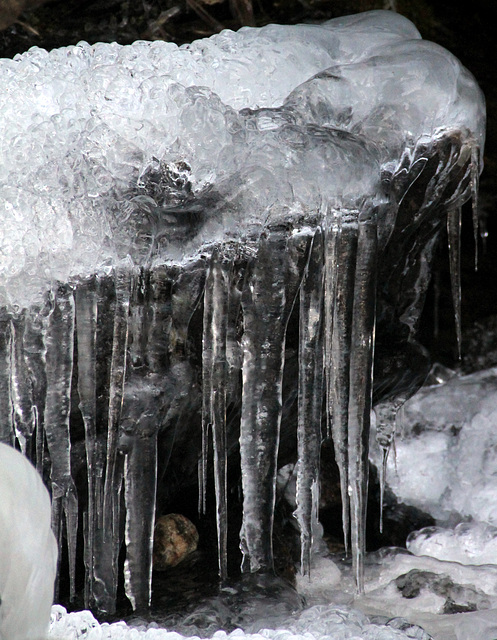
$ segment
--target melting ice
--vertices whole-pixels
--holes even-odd
[[[430,264],[440,227],[448,225],[456,321],[460,325],[459,296],[460,208],[472,194],[475,205],[484,140],[485,102],[471,74],[445,49],[423,40],[410,22],[393,12],[371,12],[318,24],[231,31],[181,47],[162,42],[137,42],[130,46],[84,43],[48,52],[35,48],[11,60],[0,60],[0,154],[0,360],[0,438],[19,447],[42,469],[48,453],[54,527],[59,540],[65,526],[72,595],[74,591],[81,490],[77,485],[70,451],[77,423],[84,432],[87,501],[83,513],[86,604],[104,614],[115,610],[121,544],[127,546],[124,574],[127,597],[135,608],[147,607],[150,599],[153,525],[156,506],[158,436],[175,430],[188,405],[202,436],[189,435],[199,461],[200,505],[206,500],[209,441],[212,437],[220,576],[226,577],[227,485],[227,439],[239,430],[244,505],[240,540],[244,572],[273,570],[272,536],[278,452],[286,399],[283,394],[287,332],[291,316],[298,316],[297,434],[297,519],[301,529],[301,571],[309,571],[318,494],[320,442],[331,433],[341,477],[345,542],[351,545],[355,586],[363,591],[369,432],[373,392],[377,408],[377,431],[386,464],[397,409],[425,376],[427,361],[414,339],[430,275]],[[189,333],[195,311],[202,310],[201,345]],[[241,406],[239,422],[226,424],[229,406]]]

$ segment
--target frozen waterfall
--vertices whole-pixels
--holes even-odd
[[[11,60],[0,60],[0,336],[0,440],[19,446],[45,476],[52,493],[52,525],[67,558],[71,595],[76,592],[76,558],[83,539],[86,605],[105,615],[115,611],[122,545],[126,551],[123,573],[127,597],[137,610],[148,606],[151,590],[153,530],[159,484],[176,446],[198,466],[200,506],[205,506],[209,473],[214,475],[220,577],[227,576],[227,461],[238,441],[244,505],[240,541],[245,572],[273,570],[272,535],[280,437],[288,406],[296,402],[299,417],[294,439],[298,451],[297,516],[301,534],[301,570],[308,571],[318,496],[321,441],[332,434],[341,479],[344,535],[352,554],[357,589],[362,590],[370,423],[373,400],[377,406],[377,433],[387,461],[396,410],[422,382],[429,363],[415,340],[439,230],[447,224],[456,319],[460,327],[459,293],[460,213],[462,204],[472,196],[477,226],[476,198],[484,141],[484,98],[470,73],[446,50],[422,39],[412,24],[396,13],[377,11],[333,20],[324,24],[244,28],[179,47],[165,42],[137,42],[130,46],[82,43],[49,52],[35,48]],[[298,354],[293,384],[283,384],[292,351]],[[298,336],[290,345],[289,322],[298,323]]]

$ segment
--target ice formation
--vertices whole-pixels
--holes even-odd
[[[0,640],[45,640],[48,628],[53,597],[57,558],[57,544],[51,529],[51,508],[49,494],[37,472],[26,458],[12,448],[0,443]]]
[[[347,607],[329,606],[316,606],[310,608],[298,617],[281,628],[262,628],[257,632],[245,632],[240,629],[236,629],[230,633],[220,630],[214,633],[211,637],[217,640],[318,640],[324,638],[332,638],[336,640],[408,640],[414,638],[421,640],[430,640],[429,636],[400,618],[394,618],[382,624],[371,622],[367,616]],[[158,628],[154,623],[130,626],[123,622],[100,625],[90,612],[68,614],[63,607],[57,606],[53,608],[48,640],[142,640],[183,640],[183,636],[177,633]],[[190,636],[196,639],[204,636]],[[417,630],[418,635],[411,634]]]
[[[135,608],[146,607],[150,599],[152,534],[156,502],[158,436],[166,432],[180,439],[177,425],[187,411],[202,415],[202,443],[199,449],[200,504],[205,504],[210,436],[213,440],[220,576],[226,576],[226,444],[228,407],[241,404],[239,435],[244,503],[240,538],[245,572],[273,569],[272,534],[281,415],[292,399],[282,397],[289,316],[298,315],[298,447],[297,516],[301,528],[303,572],[308,570],[318,492],[319,450],[325,422],[333,436],[342,485],[344,533],[350,539],[357,587],[363,589],[368,451],[375,335],[375,397],[378,407],[378,435],[386,461],[395,410],[424,376],[426,364],[413,343],[430,273],[430,262],[440,227],[448,224],[456,317],[458,321],[460,206],[477,191],[484,138],[484,99],[472,77],[448,51],[423,40],[410,22],[393,12],[371,12],[316,25],[274,26],[225,33],[178,48],[168,42],[78,45],[48,52],[35,48],[13,60],[1,60],[0,185],[0,439],[18,443],[40,468],[48,449],[55,529],[61,541],[65,521],[71,584],[74,593],[79,499],[71,457],[71,441],[84,429],[88,497],[83,520],[87,604],[106,614],[115,608],[119,551],[124,538],[126,546],[125,579],[127,596]],[[189,334],[193,316],[200,309],[202,344]]]
[[[495,497],[497,489],[495,478],[497,459],[494,453],[496,444],[493,426],[497,419],[497,369],[491,369],[464,376],[454,376],[443,384],[424,387],[404,405],[396,442],[395,455],[387,462],[387,483],[402,502],[419,507],[431,515],[442,525],[451,522],[471,519],[484,524],[497,526],[497,516]]]

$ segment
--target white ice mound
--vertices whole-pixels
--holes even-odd
[[[49,494],[36,470],[26,458],[11,447],[0,443],[0,640],[45,640],[50,618],[57,558],[57,545],[51,529],[51,510]]]
[[[488,524],[476,522],[464,522],[459,524],[453,529],[441,527],[428,527],[410,534],[407,540],[406,546],[411,553],[418,556],[430,556],[437,559],[468,565],[497,564],[497,528]]]
[[[95,273],[128,258],[138,263],[184,259],[206,244],[228,236],[243,238],[279,218],[303,219],[330,205],[343,209],[360,209],[365,201],[384,205],[389,199],[381,179],[384,166],[397,165],[420,141],[431,142],[448,131],[460,131],[470,147],[484,147],[484,100],[473,78],[448,51],[422,40],[412,23],[394,12],[375,11],[330,21],[322,25],[270,26],[259,29],[245,28],[179,47],[171,43],[139,41],[129,46],[84,43],[48,52],[35,47],[12,60],[0,60],[0,302],[25,305],[51,281]]]
[[[387,471],[387,483],[400,500],[428,512],[442,524],[450,520],[465,518],[497,526],[497,508],[495,498],[497,491],[497,435],[493,427],[497,420],[497,369],[493,368],[465,376],[455,376],[443,385],[424,387],[404,405],[401,429],[396,437],[395,452],[389,457]],[[482,528],[479,535],[489,535],[489,528]],[[458,535],[470,531],[463,526]]]

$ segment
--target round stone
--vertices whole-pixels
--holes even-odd
[[[162,516],[157,520],[154,531],[153,564],[155,570],[163,570],[177,565],[186,557],[197,549],[199,534],[194,524],[187,518],[180,514],[169,514]]]

